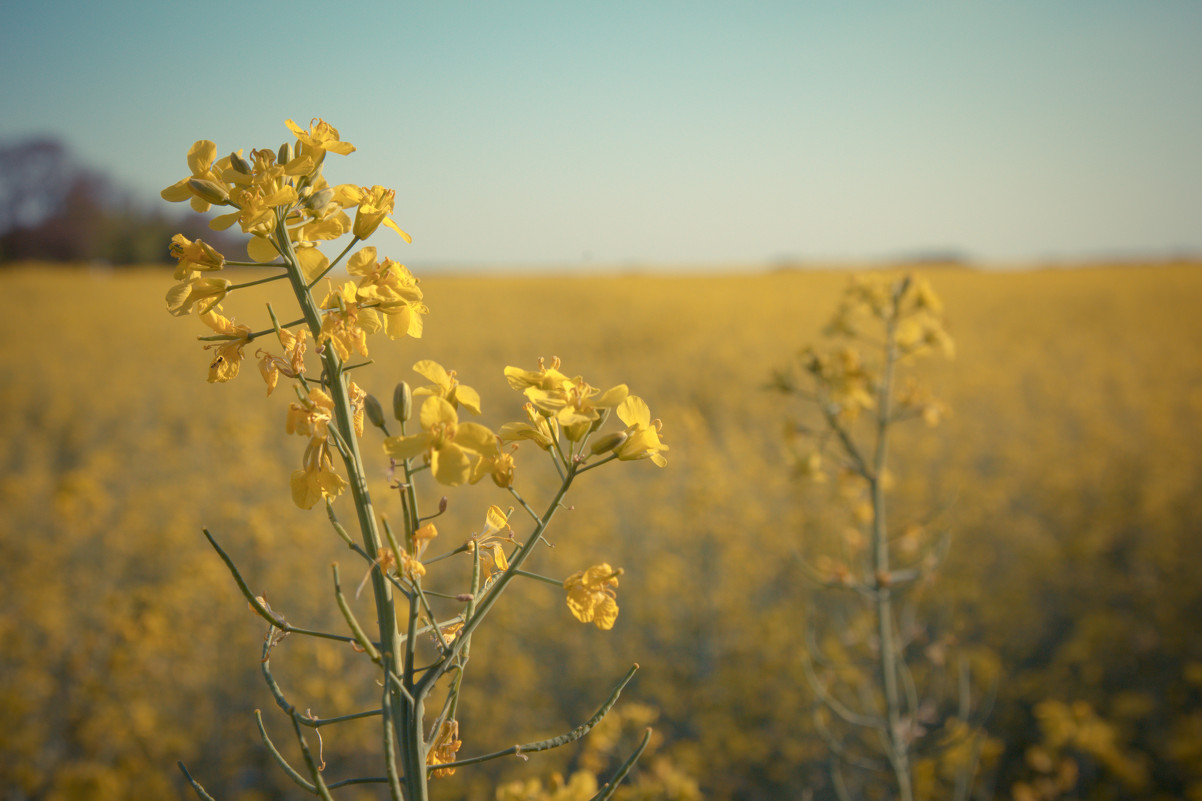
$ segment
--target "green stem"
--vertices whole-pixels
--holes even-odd
[[[353,412],[341,362],[334,348],[327,344],[321,356],[335,413],[335,426],[344,450],[343,459],[359,523],[364,550],[370,554],[379,553],[381,540],[354,429]],[[422,696],[416,694],[406,697],[394,688],[392,709],[400,713],[391,716],[402,757],[406,801],[427,801],[427,782],[424,768],[425,746],[421,725],[422,713]],[[322,317],[305,278],[286,228],[283,215],[278,215],[274,242],[288,266],[288,277],[314,341],[319,343]],[[396,610],[391,586],[379,570],[370,572],[381,646],[388,664],[404,665],[401,656],[401,638],[396,623]]]
[[[898,300],[895,296],[893,314],[886,320],[883,374],[878,393],[876,443],[869,480],[873,506],[872,539],[876,615],[879,640],[880,675],[886,705],[888,757],[896,778],[901,801],[913,801],[913,794],[909,751],[902,725],[902,705],[899,688],[899,655],[896,644],[893,618],[889,547],[887,535],[884,477],[887,463],[894,369],[898,356],[895,338]]]

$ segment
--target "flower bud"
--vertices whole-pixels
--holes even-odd
[[[364,410],[369,421],[373,426],[383,429],[385,424],[382,408],[378,400],[372,395],[368,394],[365,398],[364,403]]]
[[[294,156],[292,144],[288,143],[284,143],[279,148],[277,156],[277,164],[285,165],[292,161]]]
[[[334,192],[332,188],[328,187],[312,194],[305,202],[306,206],[316,211],[323,209],[333,200]]]
[[[230,155],[231,167],[238,172],[245,175],[249,175],[253,172],[251,166],[239,153],[233,152]]]
[[[213,182],[205,179],[191,178],[188,182],[188,186],[194,195],[213,205],[229,205],[229,194],[224,188]]]
[[[591,453],[595,455],[608,452],[614,451],[626,442],[628,438],[627,432],[623,431],[608,434],[593,441],[590,447]]]
[[[398,383],[394,391],[393,402],[393,410],[394,416],[398,421],[403,423],[407,421],[411,414],[413,401],[412,398],[412,392],[407,382],[402,381]]]

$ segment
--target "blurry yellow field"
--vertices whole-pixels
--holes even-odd
[[[251,361],[231,385],[206,384],[207,356],[194,337],[210,333],[193,318],[173,319],[165,311],[168,269],[104,273],[32,265],[0,273],[0,409],[6,430],[0,441],[0,787],[22,788],[12,797],[109,799],[171,796],[177,758],[203,770],[218,798],[265,798],[286,785],[261,753],[250,710],[272,704],[255,673],[260,629],[199,532],[206,525],[230,548],[255,586],[294,621],[330,620],[329,561],[359,568],[315,512],[301,512],[289,501],[288,480],[304,444],[284,436],[285,391],[269,399]],[[476,687],[462,719],[465,753],[491,750],[574,726],[632,661],[644,669],[626,696],[658,708],[664,747],[714,797],[766,798],[823,781],[824,750],[808,729],[810,702],[797,664],[804,589],[791,559],[822,516],[798,500],[781,434],[789,409],[763,386],[824,324],[848,278],[846,273],[783,271],[743,276],[426,277],[426,339],[371,345],[375,363],[358,381],[383,400],[418,358],[435,358],[481,392],[489,426],[520,418],[520,398],[507,388],[502,368],[556,355],[596,386],[625,381],[663,421],[670,465],[599,473],[578,494],[557,535],[552,561],[567,571],[584,560],[603,558],[624,566],[619,625],[607,634],[573,625],[559,595],[535,587],[516,594],[502,625],[473,653]],[[1030,708],[1042,699],[1083,700],[1113,725],[1128,765],[1102,763],[1124,787],[1138,788],[1152,762],[1179,792],[1202,787],[1202,649],[1196,635],[1202,576],[1196,556],[1202,497],[1202,269],[1189,265],[1004,273],[946,269],[925,272],[946,305],[958,358],[922,366],[953,414],[939,429],[914,431],[899,449],[899,494],[952,506],[953,554],[927,603],[968,642],[988,648],[1001,661],[1001,696],[989,730],[1009,749],[994,770],[1002,783],[1022,773],[1024,748],[1039,737]],[[279,668],[296,693],[331,715],[367,701],[324,677],[354,670],[355,655],[291,642]],[[238,315],[259,314],[266,291],[226,305]],[[562,766],[569,753],[525,765],[534,776]],[[467,775],[445,788],[489,798]],[[499,491],[480,486],[482,503],[507,503]],[[349,741],[326,743],[328,753],[354,753]],[[476,507],[449,512],[466,527]],[[525,693],[516,710],[504,694]]]

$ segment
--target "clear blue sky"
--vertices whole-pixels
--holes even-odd
[[[4,2],[0,24],[0,140],[45,133],[61,135],[78,155],[149,199],[186,172],[184,154],[195,138],[213,139],[220,151],[277,145],[288,137],[285,118],[330,120],[360,152],[326,166],[330,182],[381,183],[398,189],[397,221],[415,237],[394,255],[408,263],[748,263],[794,256],[811,260],[888,257],[931,248],[954,248],[993,261],[1202,250],[1202,2],[790,2],[625,1],[489,2],[71,2]]]

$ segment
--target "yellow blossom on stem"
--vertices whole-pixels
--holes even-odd
[[[356,296],[361,305],[370,307],[383,314],[385,331],[391,339],[399,339],[405,336],[421,338],[423,329],[422,315],[427,314],[428,309],[422,301],[423,294],[418,285],[417,279],[402,265],[386,258],[382,264],[376,260],[376,248],[368,246],[362,249],[348,260],[347,267],[349,273],[360,277],[356,292]]]
[[[508,515],[497,506],[493,505],[487,510],[485,525],[481,532],[475,534],[469,544],[470,548],[478,551],[488,560],[482,564],[486,578],[492,577],[494,572],[508,570],[509,564],[504,549],[504,544],[513,543],[513,535],[508,523]]]
[[[435,479],[445,485],[456,486],[467,482],[471,475],[473,459],[495,445],[496,435],[484,425],[468,422],[460,423],[455,408],[444,398],[432,396],[426,399],[420,410],[419,417],[423,432],[415,435],[390,437],[384,440],[384,450],[395,459],[404,460],[422,456],[429,462]]]
[[[174,202],[190,201],[192,209],[202,214],[209,210],[212,204],[197,192],[192,182],[196,180],[208,182],[223,190],[228,190],[228,186],[221,175],[229,168],[230,162],[229,156],[214,163],[216,144],[208,140],[198,140],[192,145],[187,155],[187,161],[191,174],[165,189],[160,193],[163,199]]]
[[[345,361],[353,350],[366,357],[368,353],[366,342],[366,336],[379,330],[380,322],[375,310],[362,307],[357,299],[356,286],[350,282],[346,282],[336,291],[332,286],[320,308],[331,310],[323,315],[319,342],[330,342],[341,360]]]
[[[303,460],[303,468],[292,473],[291,482],[292,497],[297,506],[303,509],[309,509],[325,498],[334,499],[346,489],[348,483],[334,471],[328,441],[323,439],[311,439]]]
[[[231,284],[229,280],[222,278],[211,278],[195,277],[171,287],[166,296],[168,311],[174,316],[183,316],[191,313],[194,305],[199,313],[204,314],[218,305],[224,298]]]
[[[616,449],[619,460],[629,460],[648,459],[660,467],[665,466],[667,462],[662,452],[668,450],[668,446],[660,441],[661,420],[651,420],[649,407],[640,397],[631,395],[625,398],[616,410],[616,414],[626,426],[627,439]]]
[[[599,629],[606,630],[612,629],[619,613],[615,589],[618,585],[618,576],[622,573],[621,569],[616,570],[607,563],[603,563],[571,575],[563,582],[563,587],[567,593],[567,605],[574,616],[580,621],[586,623],[594,623]]]
[[[496,437],[490,447],[482,451],[472,470],[470,484],[476,484],[488,475],[497,486],[504,489],[512,486],[516,469],[516,463],[512,455],[517,448],[516,443],[507,451],[501,448],[501,437]]]
[[[276,356],[264,350],[258,350],[255,355],[259,357],[259,368],[267,387],[267,395],[270,396],[277,384],[280,374],[294,379],[305,373],[304,354],[307,349],[307,330],[301,329],[295,334],[287,329],[280,329],[279,338],[285,352],[284,357]]]
[[[388,215],[392,213],[395,201],[395,190],[377,185],[370,188],[346,184],[335,187],[334,192],[335,201],[344,208],[356,207],[356,214],[352,228],[354,236],[362,240],[371,236],[382,224],[394,230],[407,242],[412,243],[411,236],[401,229]]]
[[[209,344],[204,346],[206,350],[215,349],[214,357],[211,363],[207,380],[211,383],[225,382],[233,379],[238,375],[243,357],[243,348],[249,343],[250,327],[243,325],[237,325],[217,312],[210,310],[200,315],[200,319],[217,334],[232,337],[227,341],[217,344]]]
[[[329,152],[341,155],[348,155],[356,150],[351,143],[341,141],[338,130],[320,118],[311,120],[309,129],[305,130],[291,119],[286,121],[287,126],[297,138],[303,152],[315,155],[317,161],[324,157],[324,153]]]
[[[540,359],[538,371],[526,371],[513,366],[506,367],[505,374],[510,386],[523,392],[533,405],[547,417],[554,417],[570,441],[576,442],[583,438],[600,419],[600,410],[615,407],[626,398],[629,389],[622,383],[603,392],[587,383],[580,376],[569,378],[558,370],[559,361],[556,357],[548,369]]]
[[[189,279],[195,276],[196,271],[212,271],[221,270],[224,266],[225,260],[224,256],[202,240],[198,239],[194,241],[189,240],[181,234],[175,234],[172,239],[169,248],[170,255],[178,260],[178,265],[174,275],[175,280],[182,280]]]
[[[413,370],[432,382],[432,385],[421,387],[413,390],[413,395],[435,395],[444,398],[458,409],[461,405],[474,414],[481,415],[481,401],[478,392],[471,387],[462,384],[458,381],[454,370],[448,370],[433,360],[422,360],[413,365]]]
[[[532,441],[544,450],[550,450],[555,441],[558,427],[554,420],[549,420],[538,412],[532,403],[526,403],[523,407],[529,422],[513,422],[502,424],[500,431],[501,439],[505,442],[524,439]]]

